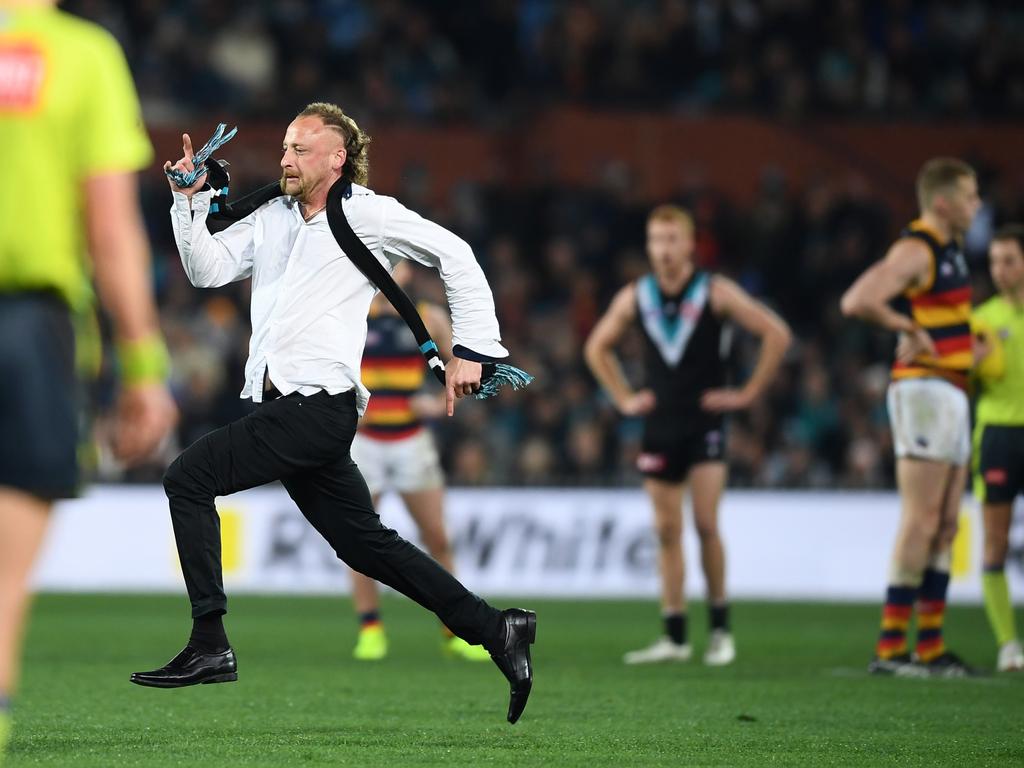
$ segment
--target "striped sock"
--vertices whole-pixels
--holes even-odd
[[[982,580],[985,608],[987,615],[998,645],[1014,640],[1017,636],[1014,614],[1005,573],[1003,565],[997,566],[986,566],[983,573]]]
[[[888,659],[908,653],[907,633],[917,588],[908,586],[890,585],[887,590],[886,602],[884,606],[880,634],[876,647],[876,656],[880,659]]]
[[[372,627],[381,626],[381,620],[379,611],[369,611],[367,612],[359,613],[360,628],[364,629]]]
[[[929,567],[925,571],[918,597],[917,610],[917,636],[916,653],[921,661],[927,663],[942,655],[946,650],[943,637],[943,623],[946,601],[946,595],[950,577],[948,572]]]

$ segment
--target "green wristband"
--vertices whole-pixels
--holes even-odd
[[[168,376],[170,364],[168,351],[161,336],[153,335],[137,341],[119,341],[116,345],[122,383],[137,384],[163,382]]]

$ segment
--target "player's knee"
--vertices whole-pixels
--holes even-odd
[[[436,559],[450,554],[450,543],[444,529],[426,529],[421,531],[421,535],[423,544],[430,554]]]
[[[959,527],[957,519],[949,521],[942,521],[939,525],[936,537],[941,547],[948,547],[952,545],[958,531]]]
[[[703,522],[697,521],[695,525],[695,529],[698,537],[702,545],[709,543],[719,538],[719,533],[717,524],[710,522]]]
[[[940,516],[937,512],[933,513],[929,512],[923,512],[915,516],[913,520],[909,522],[907,526],[913,534],[923,540],[932,540],[936,538],[940,532],[941,524]]]
[[[678,546],[680,540],[682,535],[682,530],[681,526],[670,523],[663,523],[656,525],[656,533],[659,545],[663,548]]]
[[[984,552],[984,568],[1003,567],[1007,557],[1009,544],[1007,535],[1002,532],[986,531],[983,550]]]

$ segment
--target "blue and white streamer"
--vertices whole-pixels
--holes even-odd
[[[212,138],[193,156],[194,169],[186,173],[174,168],[166,171],[167,176],[180,188],[187,188],[193,186],[197,180],[207,173],[206,162],[214,152],[233,138],[237,132],[237,126],[225,134],[226,123],[219,123]]]

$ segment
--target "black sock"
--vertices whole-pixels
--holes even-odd
[[[503,612],[498,611],[496,615],[490,631],[485,638],[482,644],[488,651],[493,653],[503,651],[507,638],[507,624],[505,620]]]
[[[380,624],[381,620],[379,611],[360,612],[358,616],[361,628],[369,625]]]
[[[666,614],[664,617],[665,634],[677,645],[683,645],[686,643],[687,631],[687,618],[685,613],[676,613],[672,614]]]
[[[230,647],[223,624],[222,614],[214,613],[194,618],[192,632],[189,643],[192,647],[204,653],[217,653],[224,652]]]
[[[719,630],[728,631],[729,627],[729,619],[728,615],[729,607],[727,603],[711,604],[709,608],[710,620],[710,627],[712,631]]]

